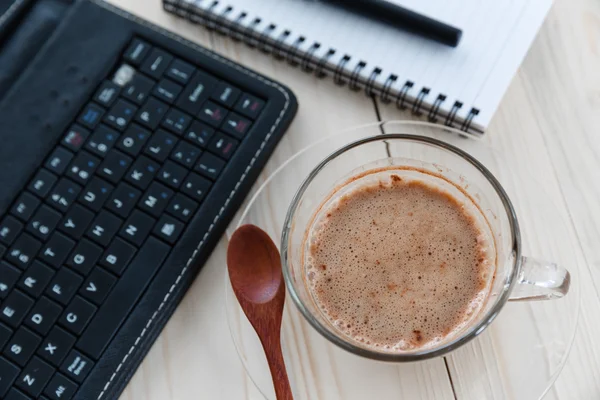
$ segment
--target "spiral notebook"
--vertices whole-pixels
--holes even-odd
[[[418,12],[463,29],[463,36],[457,48],[451,48],[315,0],[162,0],[165,10],[247,43],[319,77],[331,76],[336,83],[371,96],[377,96],[384,102],[393,102],[399,107],[434,122],[446,124],[471,133],[482,134],[550,8],[552,0],[471,0],[451,1],[389,0]]]

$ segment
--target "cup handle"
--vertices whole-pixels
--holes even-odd
[[[538,300],[558,299],[563,297],[567,294],[570,284],[570,274],[566,269],[552,262],[548,262],[523,256],[521,259],[521,266],[517,277],[517,281],[511,294],[509,301]]]

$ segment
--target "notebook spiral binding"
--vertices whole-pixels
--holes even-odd
[[[472,107],[465,118],[459,121],[456,116],[463,106],[463,102],[455,101],[449,112],[441,113],[441,108],[448,96],[439,92],[433,102],[424,102],[431,94],[431,89],[427,87],[416,88],[413,81],[406,80],[396,94],[392,95],[392,86],[398,82],[398,76],[391,74],[387,76],[383,85],[377,85],[378,79],[383,72],[379,66],[369,67],[366,62],[358,60],[349,74],[347,68],[352,62],[352,56],[345,53],[335,65],[328,61],[337,53],[336,49],[330,48],[320,57],[314,54],[322,47],[319,42],[312,42],[306,51],[300,52],[300,47],[307,39],[303,36],[297,36],[290,44],[286,43],[292,34],[289,30],[284,30],[276,38],[270,34],[278,28],[276,24],[271,23],[261,30],[256,29],[262,22],[261,18],[255,18],[244,26],[245,21],[248,17],[247,13],[241,12],[233,19],[228,17],[235,11],[228,5],[218,14],[214,9],[220,4],[221,0],[163,0],[163,8],[167,11],[238,41],[243,41],[250,47],[259,49],[279,60],[284,60],[291,65],[300,67],[305,72],[314,74],[317,78],[323,78],[331,74],[334,83],[341,86],[346,85],[353,91],[363,90],[367,96],[377,97],[384,103],[394,102],[397,108],[405,110],[409,108],[413,115],[423,117],[432,122],[439,122],[466,132],[470,131],[473,120],[480,112],[477,108]],[[361,71],[372,68],[367,79],[362,76]],[[201,7],[204,2],[209,5]]]

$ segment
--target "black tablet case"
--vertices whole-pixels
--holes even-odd
[[[251,143],[235,156],[227,167],[234,179],[218,181],[161,269],[134,310],[78,392],[76,399],[110,399],[117,398],[166,323],[214,247],[294,115],[297,108],[295,97],[286,87],[100,0],[18,0],[7,8],[0,21],[0,215],[7,212],[15,196],[29,181],[46,155],[55,145],[97,86],[115,67],[115,62],[132,37],[136,36],[162,47],[218,76],[225,76],[239,87],[259,95],[267,100],[262,121],[254,126],[246,140]]]

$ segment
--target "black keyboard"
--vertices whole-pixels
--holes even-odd
[[[204,204],[220,184],[229,184],[248,172],[238,165],[230,165],[238,154],[254,154],[265,135],[249,138],[249,133],[262,119],[269,99],[206,71],[200,65],[176,55],[144,38],[135,37],[128,43],[104,80],[98,84],[69,126],[15,199],[0,224],[0,398],[15,399],[44,398],[58,400],[101,397],[108,386],[100,378],[92,384],[95,391],[81,392],[80,387],[99,362],[104,364],[97,374],[109,377],[127,353],[119,348],[107,358],[104,354],[124,323],[128,320],[176,245],[203,206],[214,211],[226,206],[228,202]],[[215,244],[222,229],[210,231],[210,220],[195,223],[196,243],[209,231]],[[188,267],[180,260],[178,268]]]

